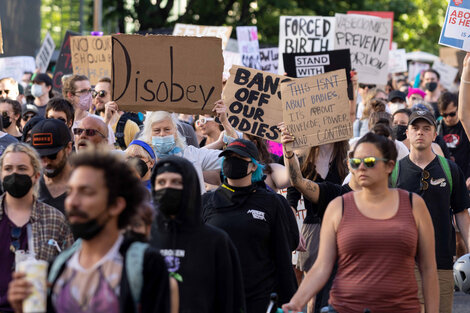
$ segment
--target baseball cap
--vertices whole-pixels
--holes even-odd
[[[402,92],[398,90],[393,90],[395,91],[391,91],[388,96],[388,101],[392,101],[392,100],[397,98],[403,101],[404,102],[406,102],[406,97],[405,93]]]
[[[427,110],[416,110],[418,111],[414,111],[410,116],[409,122],[408,125],[412,125],[415,121],[419,119],[423,119],[427,121],[428,123],[433,125],[437,128],[436,120],[435,119],[433,114]]]
[[[226,155],[230,152],[232,152],[244,157],[254,158],[255,160],[259,161],[259,156],[258,151],[255,145],[255,144],[248,140],[242,139],[237,139],[235,140],[229,144],[225,150],[219,154],[219,158]]]
[[[22,116],[23,116],[28,113],[35,113],[36,115],[38,114],[38,110],[36,106],[33,104],[26,104],[22,106]]]
[[[58,152],[65,147],[68,143],[72,141],[72,138],[70,130],[64,122],[57,119],[46,119],[39,122],[35,125],[31,131],[31,142],[32,146],[36,149],[41,156],[45,156],[57,153]]]

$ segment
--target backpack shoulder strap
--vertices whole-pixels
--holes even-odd
[[[135,307],[135,313],[140,312],[140,303],[141,293],[143,285],[143,280],[144,254],[149,245],[149,243],[135,242],[131,244],[126,253],[125,263],[127,279],[129,283],[130,290],[134,301]]]
[[[453,185],[452,175],[450,167],[448,160],[445,157],[438,155],[439,162],[442,168],[445,173],[446,177],[449,182],[450,190],[452,195]]]
[[[127,147],[125,143],[124,133],[125,127],[126,124],[128,119],[126,116],[122,115],[118,121],[117,126],[116,124],[116,129],[115,133],[116,141],[122,149],[126,149]]]
[[[52,284],[57,278],[63,265],[69,260],[72,256],[81,246],[81,239],[77,239],[71,247],[66,250],[65,250],[56,257],[51,266],[51,268],[48,275],[48,282]]]
[[[396,188],[398,179],[399,169],[399,161],[397,161],[393,170],[391,174],[391,186],[394,188]]]

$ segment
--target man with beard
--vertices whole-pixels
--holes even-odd
[[[89,116],[80,121],[77,127],[73,129],[75,137],[75,145],[76,151],[83,149],[90,146],[107,145],[108,143],[107,136],[108,138],[108,130],[105,123],[98,117],[94,116]]]
[[[47,119],[38,123],[31,131],[31,144],[38,152],[41,158],[42,164],[44,169],[39,182],[39,191],[38,198],[39,200],[52,206],[64,213],[64,203],[66,196],[66,184],[70,176],[71,168],[68,163],[68,159],[72,150],[72,139],[70,131],[67,126],[63,121],[56,119]]]

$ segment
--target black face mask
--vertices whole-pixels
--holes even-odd
[[[235,157],[228,157],[224,159],[223,164],[223,172],[226,177],[232,179],[240,179],[245,177],[249,174],[247,173],[248,169],[248,166],[251,161],[246,161],[242,159]]]
[[[406,130],[407,130],[407,126],[405,125],[395,125],[397,126],[393,126],[392,130],[396,139],[399,141],[403,141],[407,139]]]
[[[129,158],[129,160],[133,160],[135,166],[137,171],[138,171],[140,177],[143,178],[147,173],[149,169],[145,161],[137,157],[131,157],[133,158]]]
[[[4,177],[3,182],[3,187],[5,191],[15,198],[21,198],[25,196],[29,192],[32,187],[32,181],[30,176],[23,174],[14,173]]]
[[[10,117],[6,115],[2,115],[2,124],[4,129],[8,128],[11,124],[11,122]]]
[[[179,213],[180,208],[183,194],[183,190],[181,189],[168,188],[164,188],[154,192],[153,199],[155,207],[158,207],[162,214],[166,216],[166,217],[175,216]]]
[[[71,231],[75,239],[80,238],[84,240],[90,240],[97,236],[104,228],[106,224],[106,222],[102,224],[99,224],[98,219],[99,218],[95,218],[83,223],[71,223],[70,226]]]
[[[425,87],[428,91],[433,92],[435,89],[436,91],[437,86],[438,86],[437,82],[428,82],[430,83],[426,83],[425,86]]]

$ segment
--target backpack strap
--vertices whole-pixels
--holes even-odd
[[[399,169],[399,161],[397,161],[393,170],[391,174],[391,186],[392,188],[396,188],[398,179]]]
[[[136,313],[141,311],[140,305],[141,293],[143,285],[143,280],[144,256],[145,252],[149,245],[148,243],[137,242],[133,242],[128,249],[126,253],[125,260],[126,274],[132,296],[134,301],[135,311]]]
[[[122,115],[118,121],[117,125],[116,126],[116,131],[115,133],[116,141],[118,144],[122,149],[126,149],[127,147],[125,143],[124,136],[125,125],[127,121],[128,118],[126,116]]]
[[[81,246],[81,239],[77,239],[71,247],[65,250],[57,256],[51,266],[48,276],[48,281],[51,285],[56,280],[59,274],[61,269],[63,266],[72,256]],[[49,289],[49,292],[51,292],[51,289]]]
[[[444,172],[449,183],[450,189],[451,194],[452,194],[453,186],[452,174],[451,171],[450,166],[447,159],[445,157],[438,155],[439,162]]]

